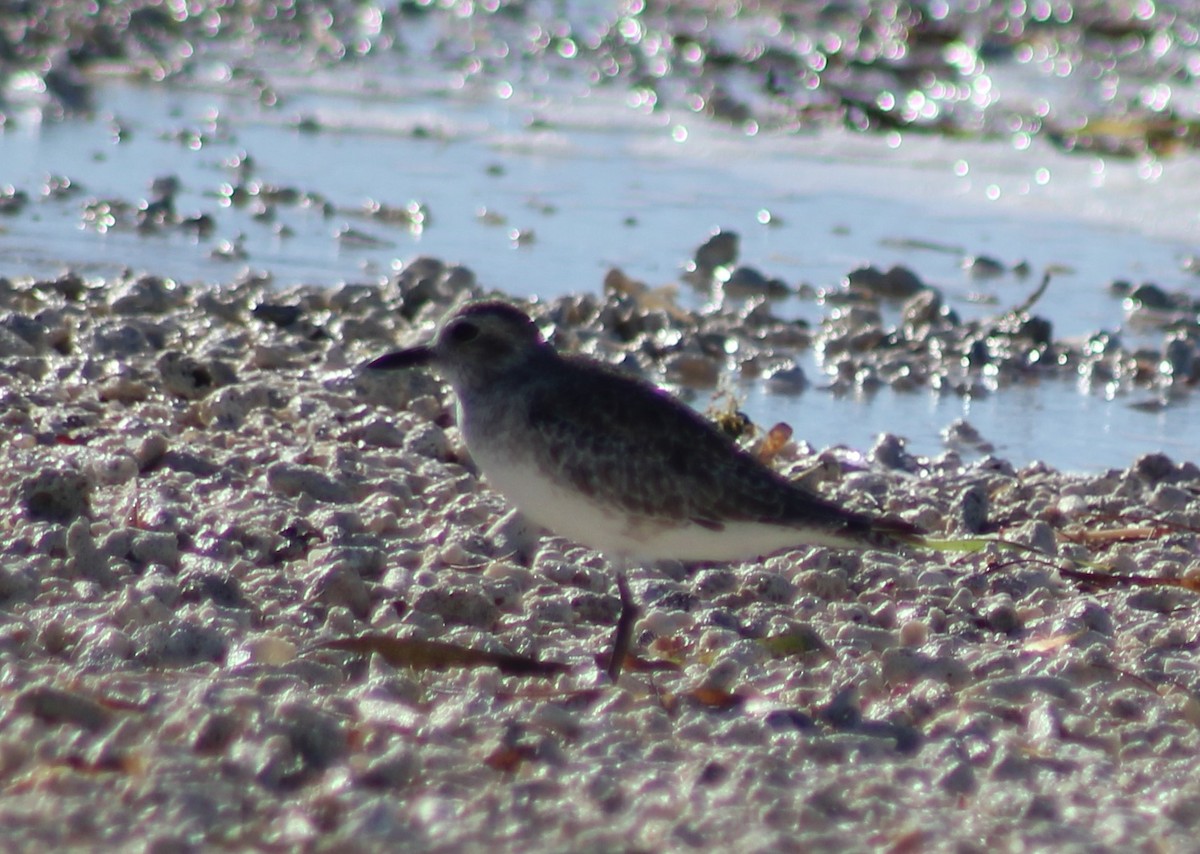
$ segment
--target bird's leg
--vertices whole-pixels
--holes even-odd
[[[607,669],[608,676],[616,684],[631,644],[633,626],[640,612],[629,588],[623,567],[617,570],[616,581],[621,603],[621,610],[614,635],[612,648]]]

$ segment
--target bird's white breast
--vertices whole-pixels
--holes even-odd
[[[492,486],[533,521],[560,536],[612,555],[649,559],[674,559],[688,561],[718,561],[747,559],[793,547],[812,545],[862,548],[864,543],[819,528],[807,529],[772,524],[733,521],[716,531],[687,519],[672,520],[636,517],[607,505],[545,474],[532,463],[488,448],[475,451],[475,457]]]

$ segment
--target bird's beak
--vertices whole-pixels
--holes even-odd
[[[369,370],[395,370],[428,365],[434,361],[434,351],[429,346],[419,346],[390,353],[366,363],[363,367]]]

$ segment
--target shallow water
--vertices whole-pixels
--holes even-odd
[[[1024,300],[1047,265],[1066,267],[1033,311],[1053,322],[1056,338],[1110,330],[1158,348],[1162,333],[1125,330],[1124,308],[1106,289],[1111,280],[1154,281],[1171,291],[1198,286],[1180,264],[1200,243],[1200,215],[1187,193],[1200,182],[1200,158],[1139,162],[1065,155],[1034,139],[1031,148],[912,135],[864,136],[840,132],[750,137],[687,112],[628,108],[620,92],[561,85],[553,95],[513,93],[367,81],[349,73],[283,86],[283,107],[270,111],[227,91],[177,90],[115,82],[102,88],[97,117],[56,124],[24,124],[0,136],[1,179],[37,197],[46,174],[65,174],[84,189],[80,196],[37,202],[3,221],[0,249],[4,275],[53,274],[68,266],[102,275],[128,266],[186,280],[227,281],[247,266],[285,283],[376,280],[416,254],[434,255],[472,267],[484,285],[525,297],[600,290],[603,275],[613,265],[652,285],[674,283],[697,245],[718,227],[741,234],[741,262],[790,283],[833,288],[855,266],[904,264],[941,291],[965,319],[998,314]],[[917,453],[938,453],[942,428],[959,417],[969,419],[1000,454],[1020,464],[1037,458],[1068,470],[1102,470],[1156,449],[1184,459],[1200,456],[1200,423],[1193,400],[1151,414],[1128,406],[1143,395],[1107,401],[1058,381],[1005,390],[974,401],[924,390],[839,398],[821,390],[820,369],[809,355],[803,363],[815,386],[795,399],[766,394],[758,385],[741,389],[747,410],[759,423],[785,420],[816,446],[841,443],[864,450],[885,430],[904,436]],[[155,177],[179,177],[178,212],[211,214],[217,227],[210,237],[82,228],[81,207],[89,197],[145,200]],[[221,184],[235,180],[229,162],[249,153],[260,181],[324,196],[333,208],[280,204],[262,218],[221,198]],[[357,215],[367,198],[396,207],[419,201],[429,217],[420,231]],[[977,254],[1030,266],[1032,275],[974,279],[962,270],[963,258]],[[777,305],[777,314],[819,322],[827,307],[793,298]],[[222,240],[238,244],[245,258],[212,257]],[[339,240],[336,233],[349,226],[372,242]],[[680,301],[699,306],[706,297],[681,286]]]

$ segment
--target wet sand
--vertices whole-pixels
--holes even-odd
[[[609,685],[595,659],[606,650],[619,602],[604,558],[554,537],[536,537],[525,555],[488,531],[507,509],[476,472],[453,424],[453,400],[437,379],[421,373],[361,375],[361,361],[423,338],[451,302],[481,293],[470,271],[427,260],[382,286],[277,289],[258,279],[199,289],[152,277],[0,281],[0,409],[5,439],[0,452],[0,690],[6,698],[0,730],[0,816],[14,851],[91,846],[153,851],[281,846],[329,850],[569,849],[906,850],[1190,850],[1200,818],[1196,594],[1170,582],[1197,583],[1200,468],[1155,454],[1099,476],[1065,475],[1038,464],[1016,470],[1002,459],[913,458],[888,437],[860,458],[790,442],[773,459],[789,475],[816,470],[815,488],[858,509],[895,514],[950,539],[997,533],[1046,557],[988,548],[981,552],[849,553],[807,548],[737,565],[664,564],[634,568],[630,582],[645,611],[634,632],[642,666]],[[723,369],[687,350],[656,347],[674,330],[757,329],[785,335],[762,303],[756,320],[648,310],[630,298],[575,296],[532,307],[558,345],[627,364],[662,382]],[[369,633],[532,657],[568,667],[550,678],[505,675],[490,667],[440,670],[402,667],[325,646]],[[1111,571],[1165,582],[1098,587],[1070,576],[1092,558]]]

